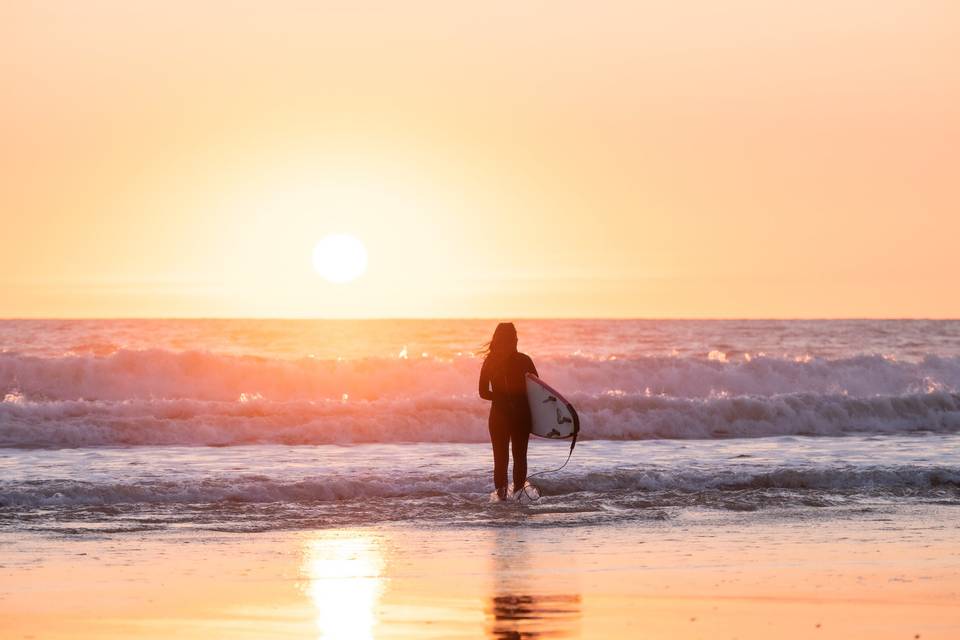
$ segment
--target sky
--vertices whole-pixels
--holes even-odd
[[[960,235],[960,6],[955,1],[499,2],[128,2],[24,2],[0,4],[0,317],[959,317],[957,239]],[[312,248],[330,233],[351,233],[368,249],[367,272],[348,284],[327,283],[311,267]]]

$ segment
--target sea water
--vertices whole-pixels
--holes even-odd
[[[485,421],[489,405],[477,397],[478,353],[496,325],[487,320],[320,321],[249,320],[0,321],[0,529],[81,534],[180,529],[251,531],[398,523],[466,527],[598,525],[668,521],[714,513],[808,518],[934,504],[938,510],[960,505],[960,321],[795,321],[519,320],[520,349],[531,355],[542,377],[567,396],[581,414],[581,440],[565,470],[533,479],[543,497],[517,505],[490,503],[492,460]],[[557,467],[567,456],[569,443],[533,439],[530,448],[530,473]]]

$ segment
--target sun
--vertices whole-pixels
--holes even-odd
[[[367,265],[367,251],[362,242],[354,236],[347,234],[332,234],[324,237],[318,242],[313,251],[312,260],[315,271],[326,280],[333,283],[346,283],[356,279],[365,273]]]

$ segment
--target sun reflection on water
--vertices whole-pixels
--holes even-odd
[[[376,537],[366,534],[338,531],[312,538],[305,545],[302,573],[306,580],[305,590],[312,600],[316,609],[316,623],[319,630],[319,638],[364,640],[373,638],[378,619],[378,607],[383,589],[384,562],[380,542]]]

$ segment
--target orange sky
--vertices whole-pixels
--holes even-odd
[[[396,2],[12,2],[0,4],[0,224],[5,233],[0,258],[0,316],[310,316],[960,317],[957,247],[960,228],[960,3],[946,1],[518,3]],[[369,272],[349,285],[330,285],[311,271],[311,250],[322,235],[344,231],[362,238],[369,252]]]

